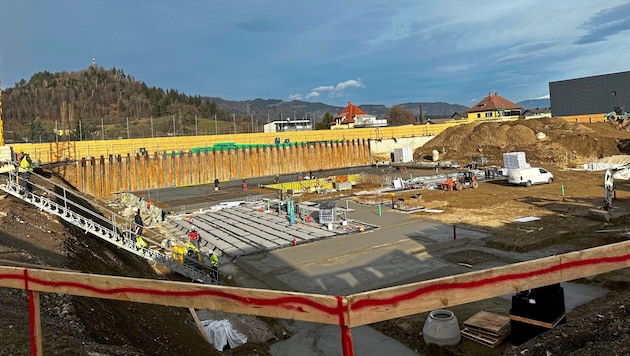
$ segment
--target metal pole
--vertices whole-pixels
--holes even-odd
[[[253,123],[254,122],[253,119],[253,114],[250,114],[251,120],[251,132],[254,132]]]
[[[150,118],[151,128],[151,137],[154,138],[153,120],[153,119],[152,115]]]
[[[102,134],[102,140],[104,140],[104,120],[105,119],[101,118]]]
[[[80,140],[81,142],[83,137],[82,130],[82,122],[83,121],[79,120],[79,126],[80,136]]]
[[[215,113],[214,117],[215,129],[215,135],[219,134],[217,132],[217,117]]]
[[[195,136],[199,135],[198,134],[198,124],[197,115],[195,115]]]
[[[175,115],[172,116],[173,124],[173,134],[175,137],[176,133],[176,128],[175,119]]]
[[[128,118],[129,117],[126,117],[126,120],[127,134],[128,137],[126,138],[130,139],[129,123]]]
[[[233,114],[233,132],[235,135],[236,129],[235,118],[235,114]]]

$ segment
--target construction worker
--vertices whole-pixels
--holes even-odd
[[[189,235],[190,242],[198,249],[199,249],[200,245],[200,241],[198,232],[196,231],[195,226],[191,226],[191,229],[188,235]]]
[[[219,178],[215,178],[214,183],[214,190],[217,191],[219,190],[219,183],[220,183],[218,179]]]
[[[209,252],[209,260],[211,272],[211,277],[213,281],[218,283],[219,279],[218,268],[219,262],[217,254],[212,250],[210,251]]]
[[[143,229],[144,231],[144,225],[138,209],[136,206],[134,209],[133,207],[134,217],[134,233],[136,236],[136,248],[138,249],[147,247],[147,243],[142,239]]]
[[[248,187],[248,185],[245,179],[243,179],[242,186],[243,191],[247,191]]]
[[[16,157],[20,157],[18,169],[19,176],[22,178],[22,183],[26,191],[30,193],[33,191],[33,187],[30,181],[29,181],[31,173],[33,170],[32,166],[32,162],[29,155],[24,153],[23,151],[20,151]]]

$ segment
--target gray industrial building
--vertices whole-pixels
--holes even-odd
[[[630,110],[630,71],[574,79],[551,82],[549,84],[549,88],[551,108],[553,116],[563,116],[606,113],[613,111],[617,107],[625,107],[626,112]]]

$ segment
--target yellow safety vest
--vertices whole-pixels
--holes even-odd
[[[26,156],[26,155],[21,159],[20,164],[19,171],[22,172],[32,171],[31,164],[28,160]]]
[[[210,257],[210,265],[213,267],[218,266],[219,263],[218,258],[216,254],[212,254]]]

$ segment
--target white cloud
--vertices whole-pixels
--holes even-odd
[[[335,92],[341,92],[349,88],[365,88],[365,85],[361,82],[361,78],[357,80],[350,80],[343,82],[337,84],[335,88]]]
[[[337,83],[336,85],[329,85],[319,86],[312,89],[309,93],[305,95],[301,94],[293,94],[288,97],[293,100],[299,98],[312,99],[320,97],[323,94],[327,93],[329,98],[333,98],[343,96],[347,90],[351,89],[360,88],[365,88],[365,86],[361,80],[362,79],[354,79]]]
[[[536,100],[543,99],[550,99],[550,95],[548,94],[546,95],[544,95],[540,97],[535,98]]]
[[[288,96],[289,100],[299,100],[303,99],[303,95],[301,94],[292,94]]]

